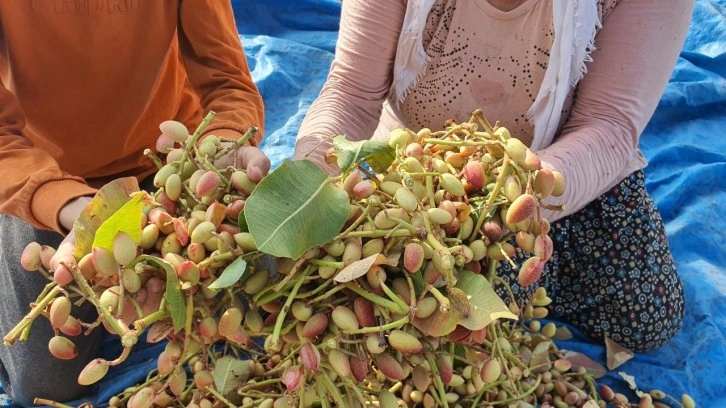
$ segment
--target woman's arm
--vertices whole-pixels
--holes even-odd
[[[310,108],[301,126],[295,150],[295,158],[308,158],[332,172],[333,168],[324,165],[324,153],[332,144],[332,138],[340,134],[345,134],[349,140],[361,140],[371,138],[378,124],[383,102],[389,93],[398,40],[405,13],[405,5],[403,0],[388,1],[384,0],[347,0],[343,2],[338,41],[334,60],[327,80],[319,95]]]
[[[618,182],[637,155],[640,135],[650,119],[667,84],[687,33],[694,0],[622,0],[610,13],[596,37],[596,50],[592,53],[593,62],[588,64],[588,71],[578,85],[571,113],[560,135],[553,144],[537,153],[543,162],[563,173],[567,184],[565,194],[555,201],[567,205],[566,212],[546,214],[552,220],[571,214],[584,207]]]

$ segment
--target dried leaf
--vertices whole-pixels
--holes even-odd
[[[608,371],[600,364],[596,362],[589,357],[584,354],[577,352],[571,351],[567,351],[563,357],[565,359],[572,363],[572,370],[575,371],[581,367],[585,367],[588,373],[592,375],[596,379],[603,377]]]
[[[622,377],[639,398],[641,398],[646,395],[647,395],[647,393],[640,391],[635,381],[634,377],[629,375],[624,372],[619,372],[618,374]]]
[[[338,272],[334,278],[334,281],[341,283],[350,282],[366,274],[371,267],[375,265],[379,265],[386,262],[385,256],[381,254],[375,254],[366,258],[353,262]]]
[[[573,338],[573,334],[571,332],[567,327],[563,326],[559,326],[556,330],[555,336],[552,338],[555,340],[568,340]]]
[[[167,319],[156,322],[149,327],[147,334],[146,341],[153,344],[161,341],[165,339],[173,330],[173,326],[171,322]]]
[[[549,364],[551,361],[550,355],[549,353],[552,342],[550,341],[542,341],[533,348],[532,352],[532,356],[530,360],[530,367],[540,367],[538,368],[534,368],[533,372],[539,373],[543,373],[548,371]]]
[[[607,366],[609,370],[613,370],[632,358],[633,358],[634,354],[632,351],[620,345],[613,340],[606,336],[605,337],[605,341],[607,357]]]
[[[401,241],[392,247],[388,249],[386,253],[388,258],[388,265],[393,267],[397,267],[403,252],[403,245]]]

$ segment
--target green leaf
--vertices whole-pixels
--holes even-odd
[[[395,159],[395,151],[387,142],[367,140],[355,142],[349,141],[342,135],[333,138],[333,146],[337,156],[337,163],[341,170],[345,173],[358,165],[361,161],[365,161],[375,173],[383,173],[391,164]]]
[[[161,269],[163,269],[166,275],[166,289],[165,294],[168,307],[171,315],[174,326],[174,332],[177,333],[183,328],[186,320],[185,301],[179,283],[176,272],[171,264],[159,258],[148,255],[142,255],[137,258],[137,263],[145,262]]]
[[[464,291],[469,299],[470,305],[469,316],[462,319],[457,323],[473,331],[481,329],[485,327],[490,323],[497,319],[505,318],[517,320],[519,318],[510,311],[503,301],[496,293],[487,279],[482,275],[468,271],[464,271],[459,274],[456,286]]]
[[[246,220],[246,216],[244,210],[239,213],[238,220],[238,225],[240,229],[240,232],[249,232],[249,227]]]
[[[421,271],[418,271],[410,275],[412,279],[413,284],[415,293],[418,294],[422,293],[426,286],[426,283],[423,278]]]
[[[208,286],[209,289],[217,290],[225,288],[233,285],[239,281],[247,269],[247,263],[242,257],[238,258],[225,268],[220,277]]]
[[[142,195],[136,195],[127,202],[118,210],[105,221],[101,225],[96,232],[92,246],[104,248],[112,252],[114,240],[119,232],[124,232],[130,235],[134,243],[138,244],[140,240],[142,230],[141,226],[143,202],[142,201]]]
[[[139,191],[139,186],[135,177],[126,177],[114,180],[101,187],[96,194],[83,210],[74,224],[74,231],[76,242],[75,258],[79,259],[91,252],[96,233],[103,223],[114,214],[130,200],[129,196],[132,192]]]
[[[330,177],[320,168],[308,160],[298,160],[284,162],[260,182],[246,202],[244,210],[249,229],[260,251],[274,256],[298,259],[307,249],[325,244],[334,238],[340,231],[348,216],[349,206],[348,196],[344,191],[334,186]]]
[[[216,360],[212,374],[215,384],[216,390],[225,396],[246,382],[249,377],[250,369],[249,360],[240,360],[230,356],[225,356]]]

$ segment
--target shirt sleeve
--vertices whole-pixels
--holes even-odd
[[[404,1],[368,0],[347,0],[343,2],[339,33],[334,60],[331,65],[327,80],[318,97],[310,107],[298,133],[294,158],[308,158],[332,173],[336,170],[324,164],[323,154],[330,147],[335,136],[343,134],[350,140],[364,140],[372,137],[379,121],[383,103],[388,94],[392,81],[393,68],[399,36],[405,13]]]
[[[553,144],[536,153],[546,165],[562,172],[567,183],[564,195],[547,201],[557,204],[565,203],[566,211],[545,214],[549,220],[554,220],[576,212],[617,184],[630,163],[640,154],[638,147],[639,137],[650,119],[668,82],[687,33],[694,0],[624,0],[619,2],[607,17],[595,40],[596,49],[592,54],[592,62],[587,65],[587,72],[577,87],[571,113],[558,137]]]
[[[25,124],[24,114],[15,95],[0,82],[0,167],[3,171],[0,183],[0,213],[10,214],[21,219],[39,229],[51,229],[62,233],[65,229],[59,224],[58,215],[63,206],[74,198],[95,194],[96,190],[88,186],[82,178],[72,176],[63,172],[53,157],[43,150],[34,147],[32,141],[23,135]]]
[[[264,129],[264,110],[262,98],[252,78],[236,27],[232,8],[230,1],[208,0],[181,0],[179,38],[182,56],[190,83],[200,96],[202,105],[205,111],[215,111],[216,117],[207,129],[208,133],[218,129],[231,130],[243,133],[251,126],[257,127],[258,131],[252,141],[255,145],[261,140]]]

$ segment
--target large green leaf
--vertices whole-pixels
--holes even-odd
[[[225,356],[216,360],[212,374],[214,379],[216,390],[224,396],[243,384],[248,380],[250,369],[249,360],[240,360],[230,356]]]
[[[96,194],[83,210],[74,224],[74,231],[76,243],[76,250],[75,255],[78,260],[91,251],[97,230],[101,227],[101,225],[121,208],[125,204],[130,200],[130,193],[140,190],[137,180],[132,177],[126,177],[113,180],[100,188]]]
[[[208,286],[208,289],[217,290],[225,288],[233,285],[239,281],[247,269],[247,263],[242,257],[238,258],[225,268],[220,277],[218,278]]]
[[[327,243],[339,233],[348,216],[349,206],[348,196],[344,191],[334,186],[331,180],[323,170],[308,160],[286,161],[261,181],[246,202],[244,211],[247,224],[259,250],[273,256],[297,259],[308,249]]]
[[[364,161],[377,173],[383,173],[391,164],[395,159],[395,151],[387,142],[367,140],[355,142],[348,141],[343,135],[333,138],[333,147],[337,156],[337,163],[341,170],[345,173]]]
[[[468,317],[462,319],[457,323],[473,331],[481,329],[485,327],[496,319],[505,318],[517,320],[519,318],[510,311],[503,301],[496,293],[487,279],[482,275],[468,271],[464,271],[459,274],[456,286],[466,293],[470,304],[469,313]]]
[[[173,266],[169,263],[159,258],[148,255],[142,255],[137,258],[137,262],[145,262],[153,266],[163,269],[166,275],[166,289],[165,294],[168,307],[171,315],[175,333],[179,332],[184,326],[186,319],[185,302],[177,276]]]
[[[142,231],[141,227],[143,203],[142,200],[142,195],[136,195],[127,202],[106,220],[101,225],[96,232],[93,242],[93,247],[101,247],[113,252],[113,246],[115,238],[119,232],[124,232],[128,234],[137,245],[140,240]]]

